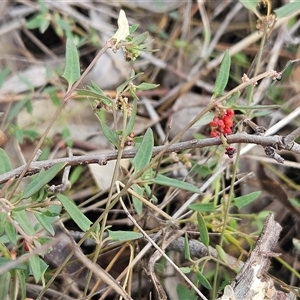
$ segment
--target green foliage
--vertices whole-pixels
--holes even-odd
[[[117,241],[127,241],[139,239],[143,237],[143,234],[139,233],[139,232],[121,231],[114,231],[108,230],[110,240],[111,239]]]
[[[261,0],[239,0],[239,2],[249,10],[254,11],[252,12],[256,12],[256,10],[257,6],[260,1]]]
[[[202,215],[198,211],[197,216],[197,223],[200,235],[201,240],[206,247],[210,246],[209,245],[209,237],[207,227],[204,219]]]
[[[12,170],[12,167],[11,162],[8,155],[7,154],[1,147],[0,149],[0,162],[1,160],[0,169],[0,175],[10,171]]]
[[[154,178],[151,178],[150,181],[152,183],[163,185],[176,188],[181,189],[192,192],[196,193],[200,193],[200,190],[194,185],[190,183],[179,180],[165,176],[161,174],[156,174],[158,175]]]
[[[235,198],[234,201],[235,206],[239,208],[240,209],[245,206],[251,203],[255,200],[257,199],[260,194],[260,191],[256,191],[258,192],[253,192],[249,194],[238,197]]]
[[[213,97],[215,97],[222,96],[224,93],[224,91],[228,82],[230,69],[231,59],[228,50],[226,50],[220,66],[214,87],[213,92]]]
[[[135,172],[138,172],[145,168],[149,163],[151,159],[152,155],[152,151],[154,144],[153,133],[151,129],[152,128],[148,128],[145,134],[137,152],[133,160],[132,161],[133,166],[134,164]]]
[[[276,9],[274,11],[278,19],[285,18],[290,16],[300,11],[300,3],[299,1],[295,1],[295,2],[288,3],[283,6]]]
[[[178,284],[177,287],[177,294],[179,299],[193,300],[197,300],[199,298],[195,295],[194,291],[189,289],[185,286],[181,284]]]
[[[78,226],[82,231],[86,232],[90,227],[90,226],[92,223],[82,212],[71,199],[62,194],[57,194],[56,196],[57,198],[62,204],[65,209],[68,213],[72,219]]]
[[[31,181],[26,187],[23,193],[22,198],[23,199],[29,198],[30,197],[36,193],[49,182],[63,169],[66,164],[67,163],[59,163],[46,170],[44,170],[39,173],[34,180]]]
[[[78,52],[74,43],[70,38],[68,38],[66,44],[66,59],[65,68],[64,72],[62,76],[63,77],[67,80],[69,87],[70,88],[80,77],[80,68],[79,57]]]

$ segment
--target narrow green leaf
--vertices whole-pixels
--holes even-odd
[[[152,157],[152,153],[154,144],[153,133],[151,129],[152,128],[148,128],[145,134],[138,150],[135,156],[132,160],[132,164],[134,165],[135,171],[136,172],[140,171],[141,170],[146,166],[148,165]]]
[[[185,259],[189,259],[188,260],[191,258],[190,254],[189,243],[187,233],[185,233],[184,242],[184,253]]]
[[[192,184],[175,179],[164,176],[164,175],[159,174],[154,178],[150,179],[150,182],[162,185],[173,187],[193,192],[194,193],[201,193],[199,189],[195,186]]]
[[[254,13],[256,10],[256,8],[260,0],[239,0],[239,1],[243,6],[249,10],[253,11]]]
[[[34,215],[40,224],[53,236],[54,236],[55,232],[53,228],[52,224],[55,220],[56,218],[47,216],[42,213],[35,212]]]
[[[300,3],[299,1],[295,1],[290,3],[289,3],[280,7],[280,8],[274,10],[275,13],[278,19],[279,19],[283,18],[288,17],[300,11]]]
[[[139,84],[141,85],[136,86],[136,89],[139,90],[148,90],[157,88],[157,87],[161,85],[159,84],[153,84],[142,82],[144,83]]]
[[[138,232],[126,231],[114,231],[108,230],[110,240],[111,239],[117,241],[127,241],[139,239],[143,237],[143,234]]]
[[[282,107],[279,105],[259,105],[251,106],[235,105],[236,104],[232,105],[232,108],[238,109],[249,110],[253,110],[270,109],[276,109]]]
[[[36,283],[38,283],[41,277],[42,273],[41,274],[40,262],[40,258],[37,256],[33,256],[29,258],[29,264],[31,272],[34,278]]]
[[[215,204],[211,202],[207,203],[204,203],[192,204],[188,206],[189,208],[190,209],[195,211],[206,212],[211,212],[215,211]]]
[[[71,199],[62,194],[57,194],[56,196],[60,202],[61,202],[65,209],[68,213],[72,219],[78,226],[82,231],[86,232],[90,227],[90,226],[92,223],[82,212]]]
[[[40,172],[37,177],[34,178],[26,187],[22,196],[22,200],[30,197],[37,192],[42,188],[50,181],[63,169],[66,164],[67,163],[62,162],[54,165],[50,168],[44,172]]]
[[[133,37],[131,42],[136,45],[139,45],[144,42],[147,38],[149,34],[148,32],[143,32],[143,33],[137,36]]]
[[[0,149],[0,175],[10,171],[12,170],[12,166],[9,158],[6,152],[1,148]]]
[[[228,263],[227,260],[227,256],[224,250],[218,245],[216,245],[216,249],[218,254],[218,256],[223,262]]]
[[[212,288],[209,282],[205,277],[200,271],[196,271],[195,274],[196,272],[196,276],[200,283],[207,289],[211,290]]]
[[[65,68],[64,72],[62,76],[66,79],[69,85],[69,87],[73,85],[80,77],[80,70],[79,57],[78,52],[75,45],[72,40],[73,39],[67,38],[66,47],[66,61]]]
[[[132,108],[131,115],[128,122],[125,132],[125,136],[128,136],[133,130],[134,125],[135,125],[137,110],[137,101],[138,100],[134,99]]]
[[[214,86],[213,93],[214,97],[221,96],[222,96],[226,87],[229,77],[230,68],[231,60],[228,50],[226,50],[222,61],[220,66],[216,81]]]
[[[5,222],[5,233],[10,241],[13,245],[16,245],[17,241],[17,234],[15,229],[13,225],[7,220],[7,222]]]
[[[98,100],[103,102],[104,105],[108,106],[112,106],[112,100],[104,95],[99,94],[93,91],[86,90],[82,89],[78,89],[77,92],[78,95],[83,96],[84,96]]]
[[[261,192],[260,191],[256,191],[256,192],[249,193],[249,194],[234,198],[234,205],[238,208],[240,209],[245,206],[249,204],[255,200],[257,199]]]
[[[207,247],[209,246],[209,236],[206,224],[204,219],[201,213],[197,212],[197,223],[200,235],[201,240],[203,244]]]
[[[136,31],[139,26],[138,24],[132,24],[134,25],[130,25],[129,28],[129,33],[132,34]]]
[[[27,276],[25,276],[25,274],[24,270],[16,270],[16,273],[18,277],[19,285],[20,294],[19,295],[20,299],[26,299],[26,280]]]
[[[132,196],[133,205],[138,215],[140,215],[142,214],[143,206],[143,202],[139,199],[134,196]],[[144,193],[144,188],[137,184],[133,184],[131,187],[139,196],[143,197]]]
[[[0,299],[9,299],[8,297],[10,288],[11,286],[11,276],[10,272],[6,272],[0,275],[1,288],[0,289]]]
[[[110,141],[108,142],[112,143],[117,149],[119,145],[119,140],[117,134],[108,126],[106,124],[103,120],[99,119],[101,128],[105,137]]]
[[[5,212],[1,212],[0,210],[0,236],[1,236],[4,234],[5,230],[5,223],[8,222],[7,217],[7,213]]]
[[[28,216],[25,210],[24,209],[22,210],[13,210],[12,213],[12,218],[17,221],[26,234],[30,236],[34,236],[36,233],[33,227],[28,218]]]
[[[132,76],[130,76],[130,78],[120,85],[116,90],[117,94],[119,95],[123,94],[122,93],[131,82],[138,77],[144,73],[139,73],[135,75],[134,72]]]

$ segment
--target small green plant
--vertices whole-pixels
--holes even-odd
[[[279,106],[275,105],[262,105],[252,97],[258,80],[269,78],[276,82],[280,80],[283,74],[272,69],[262,73],[256,67],[253,76],[244,75],[237,86],[227,91],[232,66],[231,59],[232,53],[227,49],[222,56],[209,103],[190,123],[171,140],[161,146],[155,146],[156,135],[150,127],[141,135],[136,135],[134,131],[140,102],[139,93],[158,88],[158,84],[145,82],[142,73],[131,72],[129,78],[117,87],[113,96],[109,96],[101,87],[92,81],[82,88],[82,81],[105,51],[123,51],[125,62],[135,61],[146,48],[147,33],[136,34],[138,25],[129,26],[125,12],[121,9],[118,21],[118,30],[105,44],[81,75],[78,48],[82,40],[70,29],[75,23],[59,13],[53,15],[43,1],[39,1],[40,11],[28,21],[27,28],[38,28],[42,33],[52,24],[60,37],[66,38],[65,68],[62,76],[68,85],[61,101],[56,93],[58,87],[46,87],[42,91],[50,97],[57,110],[41,137],[34,129],[24,129],[14,125],[9,125],[9,132],[21,143],[25,138],[34,141],[38,138],[35,149],[24,166],[15,170],[8,154],[0,148],[0,253],[0,277],[6,284],[0,291],[0,299],[26,299],[26,283],[31,282],[43,285],[36,299],[41,299],[58,275],[72,260],[73,254],[87,269],[86,286],[81,294],[81,298],[92,297],[101,281],[109,287],[102,294],[100,299],[105,299],[112,288],[123,299],[131,299],[129,284],[135,267],[150,248],[156,251],[150,254],[147,269],[160,299],[168,299],[162,283],[155,275],[171,265],[183,280],[175,287],[179,299],[209,299],[216,299],[223,288],[225,296],[234,297],[234,290],[228,284],[234,273],[240,273],[242,265],[240,259],[246,252],[243,247],[255,248],[255,238],[262,230],[268,211],[262,211],[257,214],[241,213],[241,209],[257,200],[261,194],[259,190],[238,196],[236,188],[239,183],[238,171],[243,151],[241,144],[257,144],[263,147],[267,156],[282,164],[283,159],[276,151],[283,149],[299,153],[299,146],[294,140],[300,135],[297,129],[286,137],[264,136],[266,129],[254,123],[254,118],[266,114]],[[87,100],[99,121],[99,127],[114,150],[107,154],[75,156],[64,158],[38,161],[41,146],[45,143],[49,131],[71,99],[76,98]],[[93,221],[72,198],[72,190],[84,175],[83,165],[95,163],[104,167],[110,159],[116,162],[105,202],[99,215]],[[56,245],[56,226],[66,219],[71,219],[79,230],[83,233],[77,245],[73,244],[67,256],[53,273],[44,258]],[[275,25],[275,16],[271,11],[271,1],[262,1],[260,5],[267,5],[267,15],[261,15],[257,10],[258,1],[239,1],[258,16],[258,29],[262,35],[261,50]],[[101,254],[112,249],[119,251],[111,263],[115,264],[125,249],[130,253],[127,266],[118,278],[114,278],[96,263]],[[118,204],[131,222],[132,228],[125,230],[112,230],[108,216]],[[186,142],[179,142],[182,135],[191,127],[206,125],[209,131],[208,135]],[[185,201],[176,210],[156,193],[156,187],[167,188],[170,199],[184,195]],[[192,171],[184,178],[173,178],[170,174],[170,167],[175,161],[183,163]],[[24,98],[8,114],[7,121],[11,122],[24,106],[30,114],[32,109],[30,98]],[[176,264],[168,255],[168,250],[175,250],[174,241],[183,243],[180,249],[184,257],[184,265]],[[289,16],[300,6],[292,3],[275,10],[278,19]],[[198,163],[196,159],[190,157],[187,152],[194,148],[207,149],[205,162]],[[88,258],[78,249],[80,245],[89,239],[93,241],[94,251]],[[73,145],[70,132],[66,126],[62,129],[62,138],[69,148]],[[148,213],[159,225],[151,232],[144,223]],[[121,180],[119,174],[122,170],[121,162],[125,158],[130,158],[130,166]],[[285,262],[278,260],[299,279],[299,273]],[[241,227],[241,219],[252,229],[244,234]],[[88,288],[93,276],[100,280],[92,288]],[[21,185],[25,176],[31,176],[25,187]],[[291,199],[291,205],[297,208],[296,199]],[[114,116],[111,124],[107,119],[108,114]],[[4,79],[8,71],[3,70],[0,77]],[[189,179],[190,173],[201,182]],[[200,250],[200,256],[194,248],[194,242]],[[300,294],[295,287],[287,290]],[[62,178],[59,184],[53,183],[56,178]],[[257,65],[260,65],[261,55],[259,51]],[[250,135],[246,132],[249,128],[255,133]],[[239,259],[231,259],[238,252]],[[147,240],[147,246],[143,246],[142,240]],[[198,237],[191,240],[190,235],[194,235]],[[295,249],[299,245],[295,239]]]

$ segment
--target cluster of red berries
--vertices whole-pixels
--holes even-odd
[[[224,114],[214,117],[213,121],[211,122],[210,123],[211,129],[212,129],[210,134],[212,138],[213,137],[216,137],[220,135],[221,133],[226,134],[231,134],[232,132],[233,121],[234,111],[231,109],[226,109]]]

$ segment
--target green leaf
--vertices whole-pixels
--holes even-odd
[[[254,13],[256,10],[256,8],[260,0],[239,0],[239,1],[243,6],[249,10],[253,11]]]
[[[132,196],[133,205],[138,215],[141,215],[142,213],[143,206],[143,202],[139,199],[134,196]],[[144,195],[144,188],[137,184],[133,184],[131,187],[139,196],[143,197]]]
[[[143,237],[143,234],[138,232],[128,231],[114,231],[108,230],[110,240],[111,239],[117,241],[127,241],[139,239]]]
[[[196,276],[200,283],[207,289],[211,290],[212,288],[209,282],[205,277],[200,271],[196,271],[195,274],[196,272]]]
[[[137,101],[138,100],[134,99],[132,108],[131,115],[128,122],[125,132],[125,136],[126,136],[130,135],[133,130],[134,125],[135,125],[137,110]]]
[[[132,24],[134,25],[130,25],[129,28],[129,33],[132,34],[136,31],[139,26],[138,24]]]
[[[184,242],[184,255],[185,259],[189,260],[191,258],[190,254],[189,243],[187,233],[185,233]]]
[[[148,32],[145,32],[141,34],[132,38],[131,42],[136,45],[139,45],[144,42],[147,38],[149,34]]]
[[[133,73],[128,80],[127,80],[119,86],[116,90],[117,94],[119,95],[123,94],[122,93],[131,82],[138,77],[144,73],[139,73],[135,75],[133,74],[135,73]]]
[[[204,114],[192,127],[192,128],[199,127],[205,125],[206,125],[212,121],[215,116],[215,113],[211,112],[208,112]]]
[[[180,189],[186,190],[191,192],[200,194],[201,193],[199,189],[195,186],[192,184],[175,179],[164,176],[164,175],[159,174],[154,178],[150,179],[150,182],[157,184],[173,187]]]
[[[215,211],[215,204],[211,202],[207,203],[190,204],[189,207],[188,205],[189,209],[196,211],[205,212],[211,212]]]
[[[191,300],[197,300],[198,298],[195,294],[194,290],[191,290],[187,288],[187,287],[182,284],[178,284],[176,289],[177,291],[178,299]]]
[[[24,209],[22,210],[13,210],[12,213],[12,218],[18,222],[20,226],[24,231],[27,235],[31,236],[35,236],[36,233],[33,227],[28,218],[28,216],[25,210]]]
[[[55,220],[56,218],[47,216],[42,213],[35,212],[34,215],[40,224],[53,236],[54,236],[55,232],[53,228],[52,224]]]
[[[112,107],[112,100],[110,98],[103,95],[100,95],[92,91],[84,90],[79,90],[81,89],[77,90],[77,94],[81,96],[85,96],[91,98],[91,97],[102,102],[103,102],[103,104],[110,107],[111,105]]]
[[[279,105],[259,105],[251,106],[235,105],[236,104],[232,105],[232,108],[238,109],[249,110],[253,110],[270,109],[276,109],[282,107]]]
[[[222,61],[220,67],[216,81],[214,87],[213,92],[213,97],[222,96],[226,87],[229,77],[230,68],[231,60],[228,50],[226,50]]]
[[[0,149],[0,175],[10,171],[12,170],[12,166],[9,158],[6,152],[1,148]]]
[[[22,196],[22,200],[30,197],[37,192],[42,188],[50,181],[63,169],[66,164],[65,162],[61,162],[61,163],[56,164],[47,170],[43,172],[40,172],[37,177],[34,178],[26,187]]]
[[[201,240],[203,244],[207,247],[209,246],[209,236],[206,224],[204,219],[201,213],[197,212],[197,223],[200,235]]]
[[[298,1],[294,1],[296,2],[292,2],[280,7],[280,8],[274,10],[278,19],[279,19],[283,18],[288,17],[300,11],[300,2]]]
[[[71,186],[72,185],[78,181],[81,177],[82,176],[83,168],[82,166],[76,166],[73,170],[72,168],[71,176],[70,174],[69,181],[71,182]]]
[[[257,199],[261,192],[260,191],[256,191],[256,192],[249,193],[249,194],[234,198],[234,205],[238,208],[240,209],[245,206],[249,204],[255,200]]]
[[[139,90],[148,90],[157,88],[157,87],[161,85],[159,84],[153,84],[142,82],[144,83],[139,84],[141,85],[136,86],[136,89]]]
[[[24,270],[16,270],[17,278],[18,276],[19,288],[19,299],[26,299],[26,280],[27,276],[25,276],[25,274]]]
[[[5,230],[5,223],[8,222],[7,217],[7,213],[5,212],[1,212],[0,210],[0,236],[1,236],[4,234]]]
[[[67,37],[66,48],[66,61],[65,68],[64,72],[62,76],[66,79],[70,88],[80,77],[80,70],[79,57],[78,52],[75,45],[71,39]]]
[[[36,283],[38,283],[41,278],[42,274],[40,264],[40,260],[39,256],[33,256],[29,258],[29,264],[31,272],[34,278]]]
[[[11,222],[7,220],[5,223],[5,233],[10,241],[13,245],[16,245],[17,241],[17,236],[18,238],[16,231],[14,227],[11,223]]]
[[[152,153],[154,144],[153,133],[151,129],[152,128],[148,128],[145,134],[138,150],[135,156],[132,160],[132,164],[134,165],[135,171],[136,172],[140,171],[141,170],[148,165],[152,157]]]
[[[1,288],[0,289],[0,299],[9,299],[8,297],[10,288],[11,286],[11,276],[10,272],[6,272],[0,275]]]
[[[227,256],[224,250],[218,245],[216,245],[216,249],[218,254],[218,256],[223,262],[228,263],[227,260]]]
[[[108,142],[112,143],[117,149],[119,145],[119,140],[117,134],[108,126],[107,126],[105,122],[99,118],[101,128],[105,137],[110,141]]]
[[[62,194],[57,194],[56,196],[60,202],[61,202],[65,209],[68,213],[72,219],[78,226],[82,231],[86,232],[90,227],[90,226],[92,223],[82,212],[74,203],[73,201],[64,195]]]

